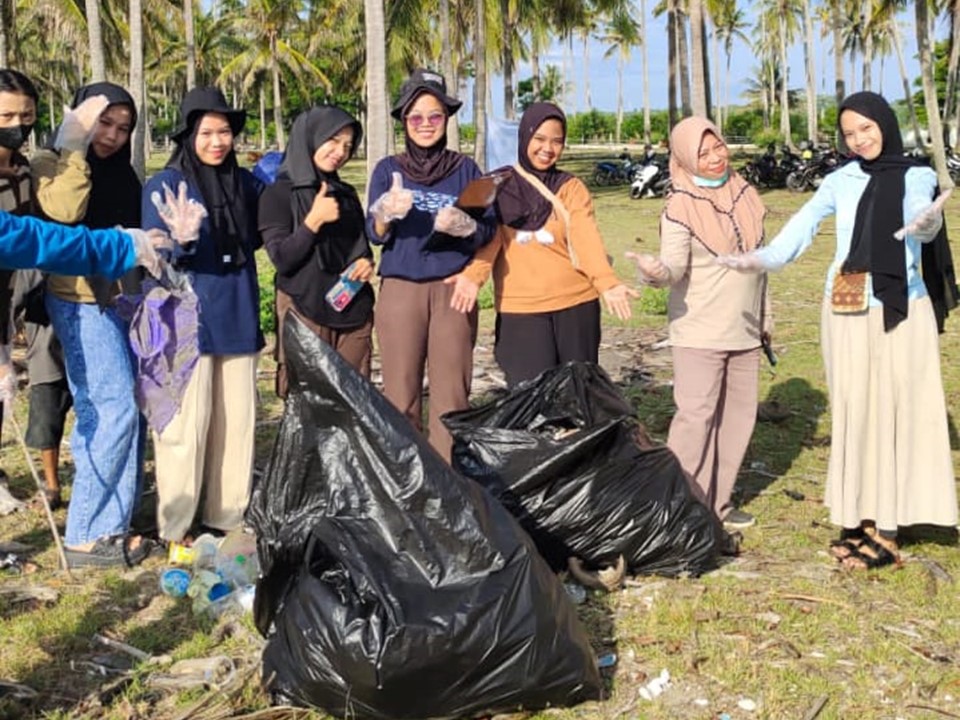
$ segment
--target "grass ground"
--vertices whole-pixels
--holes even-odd
[[[781,423],[759,422],[740,476],[740,501],[759,521],[745,532],[744,552],[736,561],[705,577],[674,580],[636,578],[621,593],[591,596],[579,609],[599,652],[614,651],[620,660],[610,673],[604,702],[540,713],[535,718],[835,718],[960,718],[960,590],[954,580],[960,573],[956,534],[921,530],[906,539],[904,568],[855,574],[840,572],[825,551],[834,533],[821,502],[829,445],[829,413],[818,343],[818,320],[824,273],[832,250],[832,223],[825,223],[811,251],[799,262],[770,278],[776,324],[774,343],[781,360],[774,373],[762,370],[761,399],[778,401],[790,411]],[[42,513],[33,509],[0,519],[0,541],[16,540],[32,547],[41,570],[28,577],[2,576],[0,589],[8,590],[24,582],[56,589],[58,600],[17,602],[0,594],[0,677],[34,688],[40,695],[24,702],[0,694],[0,718],[207,718],[251,714],[266,708],[255,674],[258,641],[248,620],[218,622],[193,616],[187,603],[157,594],[158,559],[130,572],[91,571],[68,578],[56,571],[56,558]],[[222,655],[234,657],[240,674],[224,693],[168,692],[150,684],[166,668],[139,662],[128,675],[99,673],[110,650],[93,642],[95,633],[118,639],[149,653],[178,659]],[[634,366],[651,369],[654,380],[623,384],[652,436],[663,440],[672,412],[668,366],[649,338],[662,332],[665,320],[656,297],[636,303],[636,314],[628,324],[604,318],[617,337],[636,338]],[[611,255],[620,259],[625,249],[656,249],[660,200],[630,200],[624,187],[595,189],[596,212]],[[271,362],[264,359],[257,456],[261,466],[269,453],[281,407],[272,394]],[[960,408],[960,366],[950,361],[960,353],[956,317],[942,338],[943,375],[949,409]],[[32,483],[20,449],[7,432],[1,458],[19,498],[31,495]],[[806,197],[773,191],[764,196],[770,211],[767,228],[771,237]],[[638,690],[666,668],[672,682],[654,702],[643,699]],[[574,155],[568,167],[586,177],[596,158]],[[948,224],[960,228],[960,201],[953,199],[947,205]],[[21,396],[14,411],[23,427],[27,405]],[[363,185],[355,169],[347,177]],[[616,261],[626,279],[626,264]],[[960,445],[952,433],[955,456]]]

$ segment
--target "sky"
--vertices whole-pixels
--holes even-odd
[[[562,104],[567,113],[586,110],[584,94],[584,67],[588,67],[592,106],[600,110],[615,111],[617,104],[617,57],[603,58],[606,46],[598,40],[591,41],[585,64],[582,41],[575,39],[573,49],[573,71],[572,83]],[[655,18],[649,15],[647,34],[651,108],[667,109],[667,47],[666,16]],[[752,49],[738,39],[734,41],[730,79],[730,102],[735,105],[743,102],[741,95],[759,65]],[[634,49],[624,69],[623,80],[624,109],[628,111],[643,109],[642,52],[639,47]],[[880,59],[874,60],[872,89],[894,100],[901,99],[903,94],[897,61],[894,54],[884,59],[882,73]],[[817,89],[818,94],[832,95],[834,87],[832,41],[830,37],[821,41],[818,36],[814,60],[817,76],[821,76],[821,68],[826,69]],[[898,16],[908,74],[913,78],[919,73],[912,11]],[[803,53],[802,45],[797,43],[788,50],[789,88],[804,88]],[[540,59],[541,71],[550,63],[564,69],[564,49],[559,43],[554,44]],[[502,76],[493,76],[492,95],[495,117],[503,117]],[[465,102],[460,117],[472,118],[472,87],[461,97]],[[530,63],[522,63],[515,76],[515,81],[531,77]],[[948,31],[942,19],[935,28],[935,38],[946,39]],[[751,26],[745,33],[749,38],[753,33],[752,27],[757,17],[755,12],[748,12],[748,21]],[[844,73],[850,89],[850,61],[845,57]],[[861,83],[862,60],[858,60],[856,82]],[[721,73],[725,73],[725,57],[721,49],[720,55]],[[655,3],[647,0],[648,14]],[[819,25],[815,23],[815,33],[819,34]],[[714,69],[711,49],[711,74]]]

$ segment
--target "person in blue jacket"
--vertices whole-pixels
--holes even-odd
[[[741,271],[776,270],[797,259],[813,242],[822,218],[836,216],[836,250],[827,275],[821,319],[821,343],[831,404],[831,449],[824,495],[832,523],[842,528],[840,538],[832,543],[831,553],[847,569],[865,569],[900,564],[897,540],[898,527],[920,524],[957,526],[957,499],[940,365],[938,331],[947,310],[956,305],[956,283],[940,210],[930,202],[937,193],[937,178],[932,169],[904,156],[900,129],[894,112],[880,95],[862,91],[848,96],[839,106],[838,125],[855,159],[828,175],[816,193],[766,247],[748,254],[719,259],[724,264]]]
[[[204,489],[203,526],[225,533],[241,525],[248,500],[253,472],[257,358],[264,342],[259,323],[259,293],[254,252],[260,243],[257,227],[258,185],[251,174],[238,166],[233,143],[245,124],[245,111],[230,108],[220,90],[200,87],[188,92],[181,103],[181,125],[172,136],[177,145],[165,169],[146,184],[142,202],[144,228],[163,228],[163,220],[151,197],[165,185],[172,187],[185,180],[188,196],[202,203],[208,214],[195,238],[178,237],[172,263],[187,275],[199,301],[199,360],[190,377],[176,415],[160,433],[154,435],[158,497],[158,529],[162,540],[181,541],[191,528]]]
[[[444,278],[458,274],[471,260],[475,251],[492,238],[496,222],[492,210],[473,216],[453,206],[463,188],[482,173],[471,158],[447,148],[447,118],[458,110],[462,102],[447,95],[443,75],[423,69],[414,71],[402,87],[391,116],[404,124],[405,152],[382,159],[373,170],[368,187],[367,229],[370,241],[383,246],[379,272],[382,278],[375,314],[375,329],[379,340],[384,394],[420,430],[422,390],[425,365],[429,371],[429,442],[449,462],[453,439],[439,420],[443,413],[467,408],[472,372],[472,355],[477,333],[477,309],[465,314],[451,308],[452,286],[444,284]]]

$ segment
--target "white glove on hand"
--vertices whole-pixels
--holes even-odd
[[[370,214],[379,222],[385,225],[392,221],[401,219],[407,215],[413,205],[413,191],[404,189],[401,173],[395,171],[392,175],[393,179],[391,187],[372,204],[369,209]]]
[[[174,244],[166,233],[158,229],[153,229],[146,231],[136,228],[120,228],[123,232],[131,237],[135,250],[137,265],[143,267],[153,277],[158,278],[162,271],[164,261],[157,251],[158,249],[171,250]]]
[[[902,241],[908,235],[922,243],[930,242],[938,235],[943,223],[943,206],[954,189],[950,188],[941,194],[928,206],[918,213],[912,221],[894,233],[895,238]]]
[[[468,237],[476,233],[477,227],[476,221],[466,213],[457,207],[451,206],[440,208],[435,218],[433,230],[457,237]]]
[[[743,273],[762,273],[769,269],[764,264],[759,255],[755,252],[748,252],[748,253],[733,255],[717,255],[716,262],[721,265]]]
[[[157,191],[151,192],[151,200],[161,218],[170,231],[170,236],[181,245],[196,241],[200,234],[200,229],[203,219],[207,217],[207,211],[201,203],[187,197],[187,182],[181,181],[178,186],[178,191],[176,196],[167,184],[163,183],[163,200]]]
[[[97,95],[86,99],[73,109],[64,108],[64,116],[54,143],[55,149],[81,152],[85,154],[90,141],[97,126],[100,116],[109,104],[108,98],[104,95]]]
[[[659,287],[668,284],[670,279],[669,271],[666,265],[657,257],[650,254],[640,254],[629,252],[625,252],[625,257],[634,261],[636,265],[638,273],[638,279],[641,284],[647,284]]]

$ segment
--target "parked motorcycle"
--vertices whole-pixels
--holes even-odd
[[[637,170],[630,188],[630,196],[634,199],[639,199],[643,197],[664,197],[669,191],[672,185],[668,165],[668,158],[654,158],[648,164],[644,165]]]
[[[623,153],[614,161],[602,161],[596,164],[595,171],[593,177],[594,184],[602,187],[611,185],[624,184],[632,182],[636,167],[628,153]]]
[[[800,165],[786,175],[785,182],[786,187],[795,192],[801,192],[818,188],[825,176],[837,168],[840,163],[840,156],[835,150],[831,149],[815,151],[810,158],[801,161]]]
[[[946,161],[948,171],[952,179],[955,184],[960,184],[960,155],[954,152],[952,148],[947,148]]]
[[[802,165],[803,159],[799,156],[792,153],[788,146],[783,146],[781,159],[776,158],[776,145],[770,144],[763,156],[744,165],[739,172],[742,177],[757,188],[778,189],[785,187],[787,176]]]

